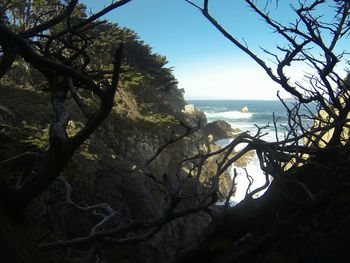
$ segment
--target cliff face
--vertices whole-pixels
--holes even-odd
[[[101,127],[79,150],[64,172],[63,175],[73,187],[74,201],[90,204],[107,203],[130,220],[149,220],[157,218],[162,211],[164,200],[164,189],[144,174],[150,173],[159,178],[166,174],[175,181],[177,168],[183,158],[198,154],[198,149],[207,149],[206,119],[204,114],[198,111],[191,113],[182,110],[180,106],[185,105],[185,101],[177,95],[168,93],[168,102],[159,101],[157,107],[145,109],[134,93],[121,89],[116,100],[116,105],[108,119]],[[1,158],[5,159],[26,150],[37,151],[46,147],[48,135],[48,126],[51,116],[47,95],[34,89],[22,88],[12,88],[3,86],[0,90],[1,120],[1,139],[3,147],[1,151]],[[190,245],[209,222],[209,215],[199,213],[173,221],[168,224],[154,237],[148,241],[128,247],[116,248],[106,251],[105,260],[109,262],[168,262],[178,250]],[[33,218],[36,223],[38,235],[48,232],[43,241],[60,238],[67,239],[86,234],[86,230],[93,219],[73,211],[67,211],[64,215],[54,207],[64,200],[65,190],[61,182],[56,182],[45,196],[41,197],[33,207]],[[200,125],[202,128],[196,132],[169,146],[149,165],[145,167],[145,162],[152,157],[157,150],[173,133],[178,136],[184,133],[185,129],[180,122],[190,126]],[[73,121],[69,123],[69,133],[75,133],[79,128],[83,118],[78,109],[72,104]],[[231,181],[228,174],[223,174],[219,185],[221,193],[225,195],[229,192]],[[217,166],[213,157],[203,168],[203,177],[210,177]],[[55,261],[50,252],[46,254],[50,263]],[[167,103],[173,100],[175,107]],[[191,206],[191,202],[186,202],[185,206]],[[78,259],[78,254],[70,257]]]
[[[67,182],[72,186],[72,198],[74,202],[87,204],[108,203],[118,215],[113,223],[123,224],[137,220],[154,220],[163,213],[168,191],[176,189],[183,179],[189,177],[189,181],[194,180],[189,168],[180,166],[182,160],[208,150],[209,146],[213,149],[217,149],[208,138],[207,120],[203,113],[186,104],[183,98],[183,91],[177,88],[177,82],[170,69],[165,66],[167,62],[165,57],[153,53],[151,48],[138,38],[135,32],[120,28],[116,25],[106,23],[97,25],[85,33],[93,39],[97,36],[102,36],[90,44],[86,50],[91,59],[86,74],[99,84],[101,76],[94,73],[109,71],[115,47],[115,43],[121,41],[125,43],[125,58],[122,63],[119,87],[112,112],[99,128],[78,150],[63,172],[63,179],[57,181],[31,206],[30,213],[33,218],[35,232],[41,243],[57,240],[65,240],[88,235],[90,230],[99,219],[99,213],[87,215],[65,207],[62,203],[66,200]],[[4,160],[28,151],[40,154],[48,148],[49,132],[54,115],[52,111],[50,93],[47,81],[38,71],[21,61],[16,61],[10,72],[2,79],[0,85],[0,159]],[[102,250],[98,256],[107,262],[169,262],[176,251],[191,244],[210,220],[209,215],[202,213],[197,213],[167,223],[154,237],[142,243]],[[67,93],[67,104],[70,114],[67,135],[77,134],[86,121],[88,113],[81,105],[93,110],[100,101],[77,87],[76,91]],[[46,253],[48,262],[81,262],[84,247],[71,251],[69,257],[65,252]],[[200,180],[201,188],[214,173],[218,156],[209,158],[203,165]],[[14,186],[21,181],[23,167],[17,167],[2,171],[6,176],[0,180],[8,180]],[[231,187],[231,181],[227,173],[222,175],[219,184],[221,197],[225,197]],[[170,144],[153,158],[154,154],[168,141],[180,137],[194,126],[200,129]],[[177,209],[194,207],[197,201],[193,197],[179,204]],[[219,129],[210,134],[221,138],[225,133]],[[194,190],[185,184],[183,191],[190,193]],[[166,185],[157,182],[165,177],[168,181]],[[123,233],[116,238],[127,238],[129,233]],[[35,168],[28,173],[36,173]],[[76,103],[78,96],[81,103]],[[131,234],[141,234],[135,231]]]
[[[117,107],[100,131],[94,135],[90,142],[88,152],[95,155],[98,163],[92,177],[94,186],[91,192],[85,192],[83,200],[90,198],[90,202],[108,202],[131,218],[149,220],[161,215],[164,198],[164,188],[145,176],[146,172],[151,173],[158,178],[162,178],[165,173],[176,184],[177,167],[184,158],[198,154],[198,145],[200,149],[206,148],[208,143],[205,130],[206,124],[205,114],[198,112],[194,114],[181,111],[167,107],[165,111],[161,111],[162,107],[161,102],[158,106],[159,111],[143,112],[131,110],[141,107],[133,107],[138,103],[132,94],[123,93],[124,101],[133,102],[120,108]],[[175,255],[176,251],[188,246],[196,240],[203,229],[210,221],[209,216],[202,213],[179,219],[163,227],[162,231],[148,242],[137,245],[133,245],[128,248],[134,252],[130,254],[126,248],[114,250],[110,256],[110,260],[118,259],[118,262],[168,262]],[[189,125],[197,125],[199,121],[203,129],[167,147],[149,166],[145,167],[145,162],[151,158],[157,150],[174,132],[177,136],[184,133],[185,129],[178,123],[182,121]],[[226,172],[220,180],[220,192],[227,195],[231,186],[231,180]],[[203,177],[209,177],[216,169],[216,159],[212,158],[203,168]],[[78,185],[77,189],[84,189],[83,185]],[[191,202],[187,202],[184,206],[191,206]],[[125,106],[129,107],[125,114]],[[178,105],[184,103],[178,101]]]

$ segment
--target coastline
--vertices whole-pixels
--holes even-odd
[[[233,130],[239,130],[243,132],[247,131],[254,135],[257,129],[255,125],[264,126],[272,121],[273,111],[281,122],[281,127],[284,123],[285,117],[285,110],[279,101],[267,100],[191,100],[186,102],[192,104],[206,115],[208,123],[222,120],[230,124]],[[250,183],[252,183],[250,190],[251,191],[265,184],[265,176],[260,167],[259,161],[254,151],[252,151],[234,163],[231,167],[229,172],[232,179],[235,168],[238,174],[235,180],[235,192],[230,201],[233,205],[241,201],[245,198],[247,188]],[[268,141],[272,141],[276,138],[274,127],[270,127],[265,131],[269,134],[263,138]],[[222,147],[228,144],[233,139],[224,139],[216,142],[216,144]],[[263,190],[255,196],[257,197],[263,194]],[[283,133],[280,131],[278,135],[282,137]],[[236,151],[239,151],[240,147],[238,147]],[[248,110],[243,111],[246,107]],[[253,182],[248,181],[253,179]],[[249,176],[248,179],[247,172]]]

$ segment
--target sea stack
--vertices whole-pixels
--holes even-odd
[[[242,113],[248,113],[249,111],[248,107],[246,106],[244,106],[241,110]]]

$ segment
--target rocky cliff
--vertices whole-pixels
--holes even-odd
[[[128,29],[122,29],[115,25],[106,23],[97,25],[85,33],[93,39],[98,35],[103,37],[96,41],[92,41],[86,50],[90,57],[89,71],[85,72],[98,83],[100,77],[93,75],[97,72],[109,70],[116,42],[121,41],[125,43],[125,58],[122,63],[119,87],[112,112],[95,133],[81,146],[65,169],[61,177],[31,206],[30,211],[39,243],[46,243],[58,240],[65,240],[88,235],[93,226],[101,219],[101,213],[96,209],[91,213],[83,213],[66,205],[68,198],[84,206],[106,203],[117,215],[111,224],[122,225],[131,222],[152,220],[160,216],[164,209],[169,192],[179,191],[178,185],[183,184],[181,191],[190,197],[176,206],[178,210],[194,207],[198,202],[190,183],[196,179],[199,183],[197,191],[211,184],[219,156],[208,158],[201,166],[200,178],[194,179],[190,165],[184,165],[183,160],[219,148],[214,143],[216,139],[230,136],[230,128],[225,125],[208,125],[205,115],[192,106],[187,106],[183,98],[183,91],[177,88],[177,82],[170,69],[165,66],[167,62],[165,57],[153,53],[151,47],[140,40],[136,33]],[[35,69],[19,59],[0,82],[0,155],[1,161],[25,152],[34,152],[37,159],[34,163],[40,162],[41,154],[48,146],[50,126],[54,117],[47,80]],[[169,221],[153,236],[144,242],[125,246],[114,246],[110,249],[101,248],[98,243],[92,247],[103,262],[169,262],[176,252],[192,243],[211,219],[208,214],[200,212]],[[85,108],[95,109],[100,101],[89,93],[77,89],[76,93],[67,91],[67,104],[70,114],[67,133],[73,135],[80,131],[89,113]],[[49,251],[45,253],[48,262],[86,262],[87,247],[80,247],[69,250]],[[0,167],[6,176],[0,180],[7,180],[15,187],[20,186],[21,180],[31,173],[33,166],[24,163],[11,169]],[[218,183],[220,194],[218,198],[224,198],[231,188],[232,183],[228,173],[223,173]],[[119,234],[117,238],[128,238],[129,232]],[[133,235],[142,234],[134,230]]]
[[[161,100],[156,111],[143,109],[135,95],[128,91],[121,89],[116,99],[116,105],[108,119],[102,126],[80,149],[66,169],[63,174],[73,188],[73,197],[75,201],[89,204],[106,203],[131,220],[135,219],[153,219],[161,214],[164,195],[162,187],[144,174],[149,173],[161,178],[165,173],[170,177],[175,177],[178,165],[184,158],[198,154],[198,150],[206,150],[211,142],[208,141],[208,127],[205,116],[201,111],[189,112],[178,106],[186,103],[181,97],[168,94],[177,106],[172,108],[170,104],[163,105]],[[2,144],[1,158],[5,159],[22,151],[38,151],[46,147],[51,110],[47,103],[48,98],[45,93],[31,88],[1,86],[0,97],[1,140]],[[114,248],[105,252],[105,261],[110,262],[166,262],[173,257],[177,250],[189,245],[209,222],[209,215],[198,213],[174,221],[168,224],[154,237],[145,243],[133,245],[127,248]],[[46,235],[41,241],[48,241],[56,239],[68,239],[86,234],[86,230],[94,219],[72,210],[63,212],[56,206],[65,199],[65,190],[61,181],[57,181],[46,195],[41,197],[33,207],[33,219],[36,223],[38,236]],[[180,123],[190,126],[199,125],[200,129],[194,133],[168,146],[147,168],[144,163],[154,155],[158,148],[166,142],[172,134],[181,135],[187,130]],[[80,124],[84,117],[72,103],[73,120],[69,125],[69,132],[73,133],[79,130]],[[231,187],[231,181],[227,173],[220,178],[220,191],[224,197]],[[203,177],[210,177],[216,166],[216,159],[213,158],[203,166]],[[227,132],[218,128],[211,133],[216,137],[220,137]],[[46,256],[50,262],[55,262],[55,256],[49,251]],[[79,261],[81,255],[77,252],[68,257]],[[185,206],[192,206],[188,202]]]

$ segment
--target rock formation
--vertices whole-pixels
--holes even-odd
[[[222,139],[234,138],[240,131],[239,129],[233,129],[230,124],[225,121],[221,120],[219,120],[207,124],[203,129],[208,138],[211,138],[212,143]]]
[[[241,110],[242,113],[249,113],[249,110],[247,106],[244,106]]]
[[[73,188],[75,201],[90,204],[105,202],[128,218],[147,220],[155,218],[162,210],[163,195],[158,185],[144,175],[144,164],[157,150],[171,134],[171,130],[180,135],[185,129],[178,123],[182,122],[194,127],[199,121],[203,128],[207,123],[204,113],[196,109],[182,112],[160,104],[157,111],[140,111],[141,104],[132,93],[126,90],[121,90],[115,107],[111,115],[98,131],[89,139],[75,156],[63,174]],[[12,114],[0,114],[4,122],[0,136],[0,140],[4,142],[5,151],[0,152],[1,158],[6,160],[6,156],[13,153],[5,150],[9,148],[13,150],[26,148],[34,150],[45,146],[45,141],[48,135],[46,124],[50,117],[50,108],[45,102],[48,96],[37,91],[18,88],[1,87],[0,104]],[[210,221],[210,216],[200,213],[179,219],[163,227],[159,234],[145,243],[113,249],[107,253],[110,261],[126,263],[133,262],[168,262],[175,255],[176,251],[194,242],[203,229]],[[51,207],[44,214],[41,208],[49,203],[55,206],[64,199],[64,188],[61,182],[56,182],[48,194],[34,204],[33,218],[39,233],[51,232],[47,239],[68,238],[82,236],[92,219],[73,210],[67,211],[63,217]],[[173,176],[178,164],[184,157],[197,154],[197,146],[205,148],[207,144],[208,128],[204,128],[164,150],[147,169],[156,176],[168,175]],[[218,139],[230,135],[231,129],[223,123],[210,132]],[[223,195],[228,194],[232,182],[227,172],[221,178],[219,183],[220,191]],[[75,133],[79,128],[83,116],[76,109],[68,133]],[[203,176],[211,176],[216,167],[216,158],[211,158],[203,168]],[[33,109],[22,104],[18,105],[15,101],[29,100],[40,108]],[[50,262],[55,262],[50,252],[45,255]],[[25,118],[22,116],[23,112],[31,113]],[[179,98],[172,100],[180,100],[177,105],[185,104]]]

